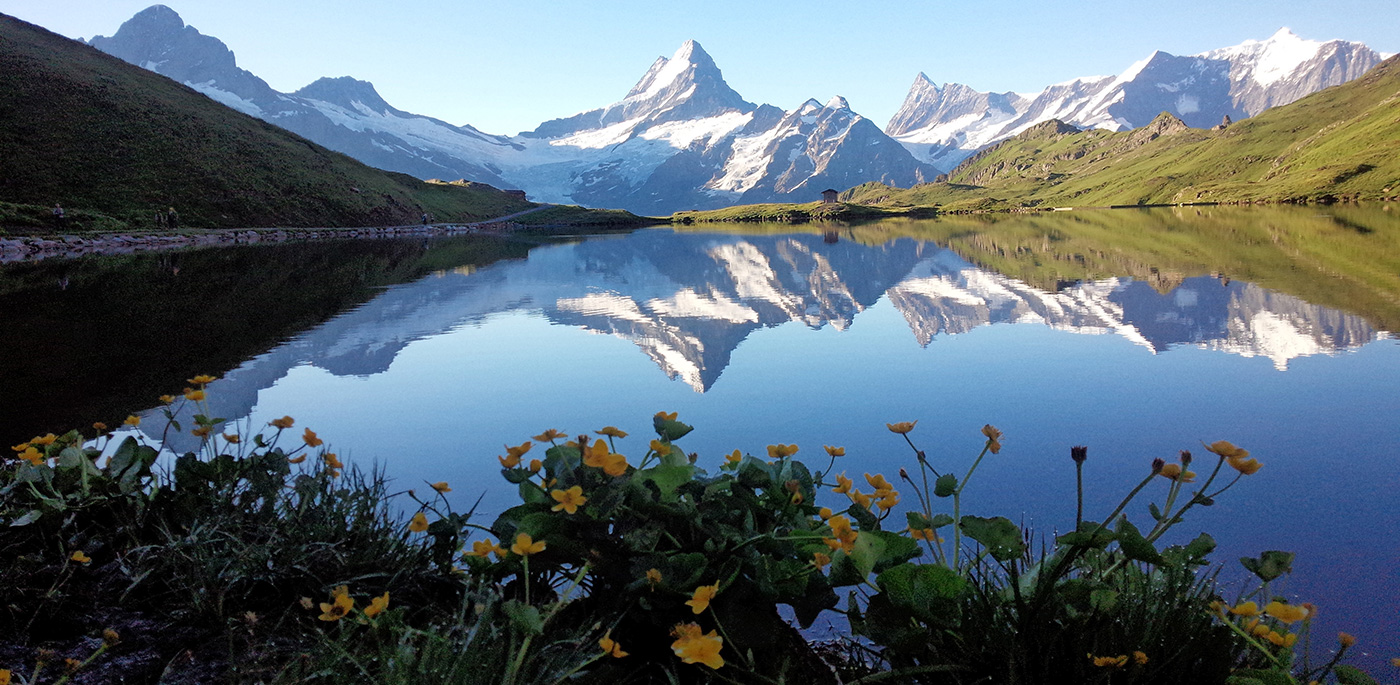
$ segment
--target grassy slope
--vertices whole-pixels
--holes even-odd
[[[410,176],[376,170],[274,126],[228,108],[180,84],[33,25],[0,14],[0,157],[0,221],[19,226],[47,219],[47,208],[60,201],[82,228],[151,227],[155,210],[175,206],[184,225],[207,227],[276,226],[353,226],[416,223],[423,210],[442,222],[491,218],[533,206],[486,186],[467,187],[424,183]]]

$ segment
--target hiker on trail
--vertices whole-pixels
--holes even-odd
[[[428,225],[429,221],[429,217],[428,213],[424,212],[421,216],[421,221],[424,226]]]
[[[157,229],[165,228],[166,224],[166,219],[165,215],[161,210],[157,209],[155,212],[155,225]]]
[[[178,215],[174,207],[170,207],[167,214],[167,224],[169,229],[177,229],[179,220]]]
[[[52,211],[53,220],[57,229],[61,229],[63,227],[65,216],[64,210],[61,205],[56,203]]]

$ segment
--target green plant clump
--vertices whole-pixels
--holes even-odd
[[[1216,543],[1204,533],[1182,545],[1164,545],[1167,533],[1262,467],[1247,451],[1222,440],[1205,446],[1210,459],[1155,460],[1111,512],[1087,518],[1082,504],[1088,448],[1071,448],[1079,489],[1075,524],[1036,550],[1035,535],[1007,518],[964,515],[964,501],[980,463],[1001,453],[1002,432],[985,425],[982,451],[963,469],[916,447],[913,422],[887,425],[911,449],[914,473],[863,473],[863,486],[834,468],[846,449],[825,445],[826,467],[816,471],[795,458],[797,445],[774,444],[760,457],[734,450],[712,472],[676,444],[693,429],[667,412],[652,417],[655,435],[635,463],[617,450],[627,433],[612,426],[574,437],[551,429],[499,456],[503,476],[522,500],[486,525],[448,506],[449,483],[391,493],[382,473],[347,468],[310,428],[296,436],[290,416],[258,428],[208,415],[208,376],[196,376],[182,397],[166,396],[165,431],[189,431],[203,441],[197,453],[164,455],[128,430],[113,434],[107,426],[37,437],[12,447],[0,474],[0,549],[4,556],[0,682],[207,682],[211,679],[288,683],[384,682],[389,683],[976,683],[1368,683],[1369,677],[1341,662],[1356,640],[1343,633],[1332,659],[1314,664],[1305,649],[1314,608],[1275,596],[1272,585],[1291,570],[1292,554],[1273,550],[1240,561],[1261,582],[1227,602],[1205,564]],[[779,613],[780,604],[803,627],[827,612],[844,615],[852,635],[836,644],[811,644]],[[1145,498],[1147,518],[1135,523],[1126,513]],[[843,497],[840,510],[820,505],[833,494]],[[193,424],[181,424],[183,404],[193,408]]]

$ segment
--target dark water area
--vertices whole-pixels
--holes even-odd
[[[382,466],[406,488],[446,479],[459,509],[477,501],[486,519],[514,503],[514,490],[500,478],[496,454],[551,427],[575,434],[614,424],[633,435],[617,445],[628,456],[644,453],[652,413],[675,410],[697,429],[680,444],[713,471],[734,448],[760,455],[767,444],[798,442],[800,458],[824,462],[822,444],[847,447],[837,472],[894,474],[912,455],[884,423],[919,420],[913,437],[939,467],[961,472],[976,454],[984,422],[1004,430],[1004,452],[982,463],[963,513],[1007,516],[1049,536],[1074,519],[1072,445],[1088,445],[1086,512],[1102,516],[1141,478],[1151,461],[1222,438],[1247,448],[1266,466],[1178,526],[1176,543],[1208,531],[1221,543],[1214,557],[1234,589],[1245,579],[1235,559],[1273,548],[1298,552],[1294,574],[1274,591],[1322,607],[1315,644],[1327,646],[1338,629],[1359,635],[1366,664],[1379,668],[1400,639],[1400,349],[1400,216],[1389,207],[1209,208],[1102,211],[884,222],[852,226],[728,226],[663,229],[537,245],[470,237],[241,247],[0,267],[1,433],[10,445],[36,434],[143,413],[142,429],[160,437],[158,394],[177,392],[196,372],[220,375],[208,390],[217,415],[256,427],[287,413],[321,434],[347,461]],[[189,449],[194,438],[176,434],[168,446]],[[1127,511],[1142,525],[1146,501]]]

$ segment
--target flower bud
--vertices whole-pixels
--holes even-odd
[[[909,474],[905,468],[901,467],[898,472],[901,479],[912,482]]]
[[[1070,451],[1072,460],[1077,463],[1083,463],[1087,458],[1087,446],[1072,446]]]
[[[1165,465],[1165,461],[1160,458],[1155,458],[1152,462],[1152,473],[1157,474],[1161,472]]]
[[[1192,460],[1192,456],[1190,452],[1191,451],[1183,450],[1180,453],[1180,463],[1184,466],[1189,465]]]
[[[120,636],[117,631],[111,628],[107,628],[102,631],[103,642],[109,646],[118,644],[121,640]]]
[[[1356,642],[1356,638],[1350,634],[1345,632],[1340,632],[1338,637],[1341,647],[1346,648],[1354,646]]]

